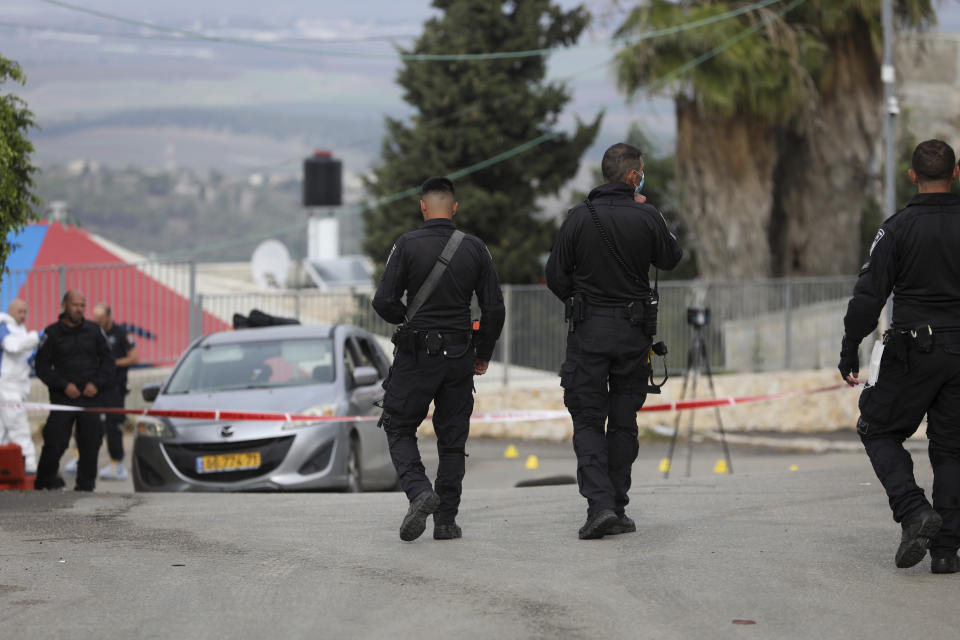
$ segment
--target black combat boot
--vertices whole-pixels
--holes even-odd
[[[408,512],[402,522],[400,529],[400,538],[404,541],[412,541],[418,538],[425,530],[427,517],[434,513],[441,503],[440,497],[433,490],[426,490],[411,500]]]
[[[435,523],[434,527],[433,536],[434,540],[448,540],[462,538],[462,529],[455,523]]]
[[[960,558],[955,553],[953,556],[939,557],[933,557],[931,560],[931,573],[938,574],[946,574],[957,573],[960,569]]]
[[[636,532],[636,525],[634,521],[625,514],[618,514],[618,522],[609,527],[607,531],[607,535],[613,535]]]
[[[619,518],[613,510],[606,509],[598,512],[593,516],[588,516],[586,523],[579,529],[579,539],[598,539],[609,533],[610,528],[619,523]]]
[[[65,488],[66,484],[62,477],[57,476],[48,481],[35,480],[34,487],[35,490],[59,490]]]
[[[931,507],[927,507],[917,518],[909,522],[902,523],[902,540],[895,556],[895,563],[898,568],[908,568],[917,564],[925,557],[930,541],[938,532],[942,524],[942,517]]]

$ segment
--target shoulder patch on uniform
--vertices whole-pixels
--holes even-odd
[[[877,233],[874,239],[870,249],[870,256],[878,244],[883,238],[885,236],[885,232],[883,228],[880,228]],[[869,262],[865,265],[868,266]]]

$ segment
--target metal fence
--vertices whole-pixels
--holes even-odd
[[[86,293],[89,315],[95,302],[105,301],[113,307],[114,318],[137,336],[143,361],[153,364],[174,362],[194,337],[231,327],[234,313],[248,314],[252,308],[310,323],[354,323],[387,338],[394,329],[372,311],[370,291],[322,292],[315,290],[239,293],[212,293],[193,263],[153,263],[86,266],[12,271],[3,278],[0,299],[4,310],[15,296],[28,301],[28,327],[38,329],[56,320],[63,292],[74,287]],[[834,367],[843,329],[841,319],[855,279],[847,277],[733,281],[669,281],[660,284],[659,337],[670,347],[669,366],[675,372],[684,369],[693,330],[687,322],[687,308],[693,306],[710,308],[711,322],[701,330],[715,371],[754,371]],[[502,364],[504,384],[525,373],[557,372],[564,357],[567,332],[562,305],[544,286],[504,286],[507,321],[493,358]]]

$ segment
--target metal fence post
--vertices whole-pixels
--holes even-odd
[[[792,278],[785,278],[785,359],[784,368],[788,370],[791,368],[791,351],[792,347],[791,324],[792,288]]]
[[[66,295],[67,289],[66,266],[61,265],[58,270],[59,274],[59,294],[58,301],[64,299],[62,298]]]
[[[191,341],[203,335],[204,331],[203,327],[204,309],[204,295],[200,292],[196,297],[196,315],[197,335],[191,338]]]
[[[511,325],[513,294],[513,285],[507,285],[503,287],[504,291],[505,319],[503,335],[503,359],[502,363],[503,369],[503,376],[502,383],[505,387],[509,385],[509,369],[511,357]]]
[[[189,339],[192,343],[202,332],[202,328],[198,328],[198,315],[199,315],[202,322],[202,317],[197,311],[196,273],[196,263],[192,260],[189,264]],[[202,306],[200,313],[202,314]]]

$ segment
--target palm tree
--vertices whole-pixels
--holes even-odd
[[[871,162],[878,147],[881,112],[880,56],[882,39],[880,23],[881,0],[782,0],[706,26],[627,46],[618,55],[616,70],[619,87],[630,96],[650,86],[674,96],[677,119],[677,170],[685,196],[684,204],[697,238],[700,273],[705,276],[738,278],[855,272],[859,258],[861,210],[874,184]],[[617,35],[625,36],[708,18],[757,2],[701,0],[648,0],[629,13]],[[936,21],[931,0],[896,0],[896,13],[900,27],[922,28]],[[657,82],[688,61],[717,54],[666,83]]]

